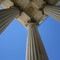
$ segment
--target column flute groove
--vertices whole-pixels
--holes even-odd
[[[48,60],[48,58],[44,47],[41,39],[37,28],[38,27],[36,23],[29,23],[28,28],[28,38],[26,51],[26,60]]]
[[[60,21],[60,6],[52,6],[48,5],[44,8],[44,12],[47,16],[48,15],[52,17],[58,21]]]
[[[7,26],[12,22],[14,18],[18,17],[20,13],[19,9],[15,7],[11,7],[11,8],[0,10],[0,34],[4,31]]]

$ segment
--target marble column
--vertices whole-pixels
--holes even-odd
[[[48,58],[44,47],[41,39],[38,31],[36,23],[30,23],[28,26],[28,38],[27,42],[26,55],[26,60],[48,60]]]
[[[58,21],[60,21],[60,6],[52,6],[48,5],[44,8],[44,12],[47,16],[48,15],[52,17]]]
[[[10,7],[12,8],[1,10],[0,11],[0,35],[8,25],[12,22],[15,17],[18,17],[20,12],[19,11],[16,7]]]

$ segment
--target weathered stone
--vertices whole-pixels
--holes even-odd
[[[28,38],[27,42],[26,55],[26,60],[48,60],[48,58],[44,47],[41,39],[39,33],[37,29],[37,27],[36,23],[30,23],[28,26]]]
[[[48,5],[44,8],[44,12],[47,16],[48,15],[52,17],[58,21],[60,21],[60,6],[52,6]]]
[[[12,22],[15,17],[18,17],[20,12],[19,11],[16,7],[10,7],[12,8],[1,10],[0,11],[0,34],[4,31],[7,26]]]

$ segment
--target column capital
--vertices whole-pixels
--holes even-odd
[[[32,23],[28,23],[27,27],[26,25],[27,28],[31,27],[31,28],[35,26],[37,26],[38,28],[39,24],[31,22]]]

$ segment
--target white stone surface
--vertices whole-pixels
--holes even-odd
[[[6,10],[0,10],[0,34],[5,30],[8,25],[12,22],[14,18],[19,16],[19,10],[18,9],[14,7],[15,8],[4,9]]]
[[[34,2],[32,2],[26,7],[25,11],[27,14],[28,15],[32,18],[35,19],[39,24],[41,21],[42,20],[46,17],[43,13],[42,15],[42,10],[41,12],[37,6],[36,6]]]
[[[3,0],[0,5],[1,6],[5,9],[12,7],[14,5],[13,2],[12,2],[9,0]]]
[[[41,39],[38,31],[37,25],[34,23],[30,23],[28,26],[28,35],[27,39],[28,37],[27,42],[26,55],[26,60],[48,60],[48,58],[44,47]]]
[[[39,8],[44,4],[46,3],[42,0],[33,0],[33,1]]]
[[[57,20],[58,21],[60,21],[60,6],[51,6],[49,5],[44,8],[44,12],[45,14],[50,16]]]
[[[31,20],[30,18],[26,13],[22,12],[21,15],[16,19],[25,26],[29,24],[27,22]]]
[[[45,4],[45,2],[43,0],[32,0],[31,2],[30,0],[12,0],[11,2],[10,0],[3,0],[3,2],[1,3],[1,5],[4,9],[9,8],[14,5],[13,3],[15,3],[17,6],[21,7],[23,10],[24,13],[21,14],[21,16],[19,16],[19,18],[17,18],[19,22],[21,22],[25,26],[25,25],[28,25],[28,23],[27,23],[29,20],[31,20],[31,18],[34,18],[38,23],[41,23],[42,21],[44,21],[44,18],[46,18],[46,15],[42,14],[42,11],[38,9],[41,8],[43,4]],[[47,9],[46,12],[48,12]],[[53,2],[54,0],[52,0]],[[51,0],[48,1],[51,1]],[[49,14],[46,14],[49,15]],[[12,3],[12,2],[14,2]],[[20,20],[20,19],[22,19]],[[1,0],[0,0],[1,1]],[[56,1],[56,0],[55,0]],[[56,17],[57,18],[57,17]]]
[[[29,4],[30,0],[11,0],[19,6],[23,8],[24,8]]]

